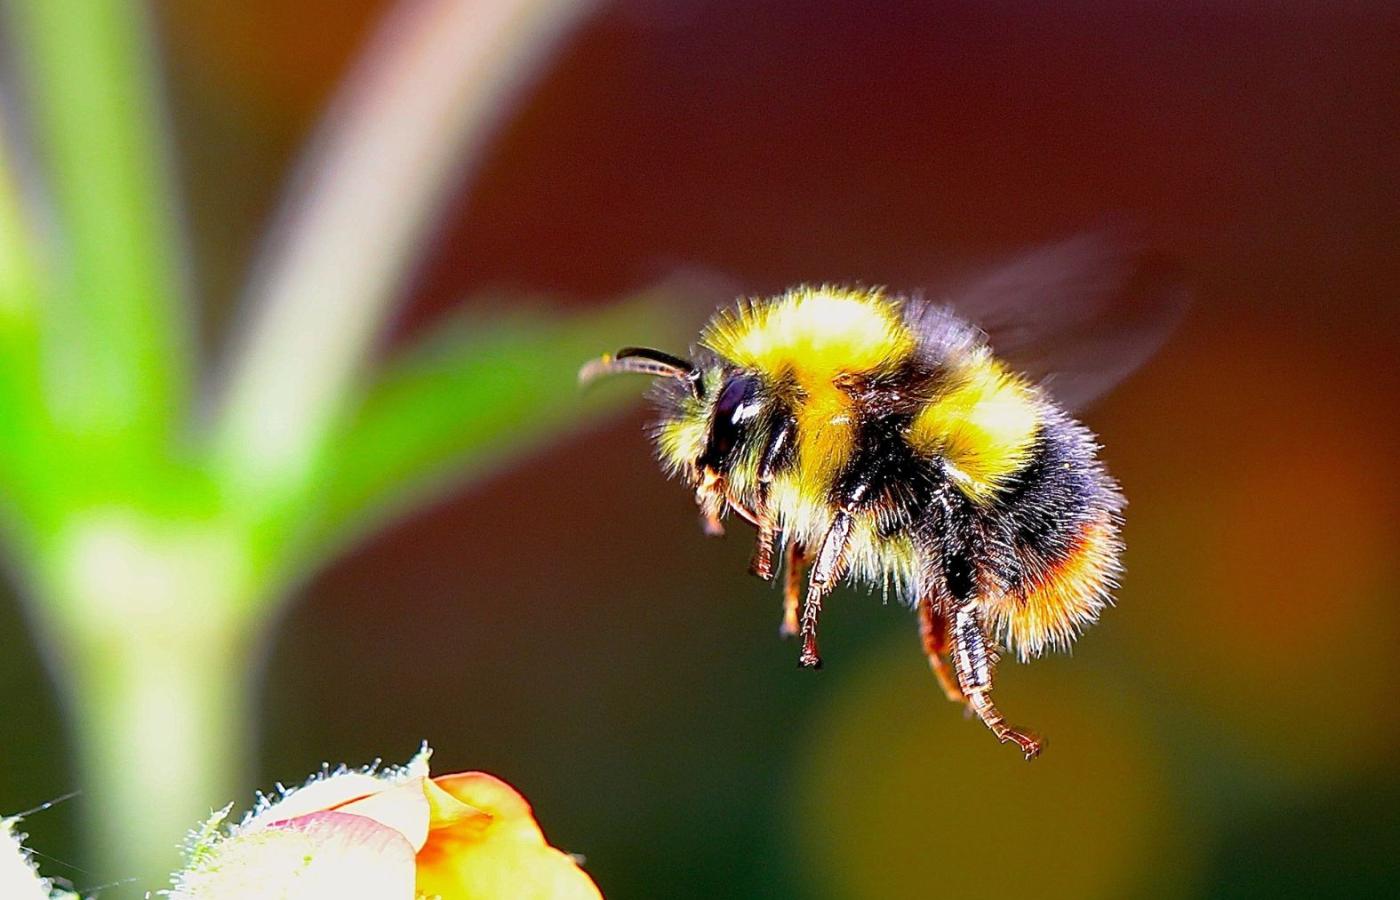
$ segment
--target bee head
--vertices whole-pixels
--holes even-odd
[[[719,386],[707,410],[705,440],[693,464],[703,478],[710,473],[722,477],[728,476],[735,460],[750,446],[752,433],[763,412],[764,405],[757,376],[740,371],[720,373]]]
[[[585,382],[606,373],[631,372],[660,376],[653,393],[662,414],[654,433],[661,462],[671,473],[685,478],[705,494],[718,494],[733,478],[746,483],[748,479],[742,472],[755,444],[752,436],[764,418],[765,398],[758,376],[715,361],[701,365],[651,349],[627,348],[589,363],[579,373]]]

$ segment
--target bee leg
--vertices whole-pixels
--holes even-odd
[[[959,684],[969,706],[1002,743],[1015,742],[1028,760],[1038,755],[1043,747],[1037,738],[1009,726],[992,701],[991,694],[995,657],[989,650],[975,602],[969,601],[957,609],[953,624],[954,658]]]
[[[725,497],[722,485],[715,477],[709,477],[696,489],[696,500],[700,513],[702,532],[709,537],[721,537],[726,533],[721,517],[725,507]]]
[[[783,619],[779,630],[780,638],[790,638],[796,635],[799,629],[798,618],[798,608],[801,595],[801,584],[807,561],[801,545],[796,540],[789,540],[785,550]]]
[[[932,671],[947,699],[958,704],[967,704],[967,698],[959,686],[957,679],[944,655],[949,650],[949,624],[947,618],[937,608],[933,594],[926,594],[920,599],[918,607],[921,637],[924,649]]]
[[[812,570],[800,624],[802,647],[799,659],[800,666],[807,668],[820,668],[821,660],[817,644],[817,625],[824,597],[829,594],[844,573],[846,549],[852,525],[852,517],[849,511],[842,509],[835,516],[824,538]]]
[[[752,573],[765,580],[773,578],[773,548],[776,536],[776,527],[768,508],[769,493],[774,476],[780,467],[790,461],[796,424],[792,416],[784,410],[776,412],[774,421],[761,454],[757,471],[755,516],[758,533],[755,554],[750,568]]]
[[[750,566],[751,573],[766,581],[772,579],[774,574],[773,565],[773,549],[776,538],[776,528],[765,508],[761,507],[758,515],[757,534],[754,554]]]

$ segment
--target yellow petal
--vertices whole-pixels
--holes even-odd
[[[598,888],[573,858],[550,846],[538,826],[525,799],[506,783],[482,772],[437,777],[427,792],[436,811],[427,843],[418,854],[418,889],[421,895],[449,900],[528,900],[601,898]]]
[[[533,817],[530,805],[517,791],[504,781],[482,772],[469,772],[433,778],[434,785],[458,801],[490,816],[492,829],[497,834],[511,832],[523,837],[531,837],[543,843],[544,837]]]
[[[449,847],[441,847],[427,859],[420,853],[417,877],[417,888],[421,895],[449,900],[601,900],[601,894],[589,876],[567,855],[545,844],[506,839],[488,840],[459,847],[461,852],[453,853]]]
[[[426,780],[424,784],[424,791],[430,810],[430,830],[454,829],[459,836],[482,832],[491,824],[492,818],[489,813],[460,800],[431,780]]]

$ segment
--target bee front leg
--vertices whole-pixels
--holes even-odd
[[[777,531],[771,517],[762,507],[758,517],[755,550],[750,566],[751,573],[766,581],[771,580],[774,574],[773,567],[773,550],[777,535]]]
[[[721,517],[726,505],[726,493],[723,479],[712,470],[696,471],[696,500],[700,513],[702,530],[706,536],[719,537],[726,533]]]
[[[959,685],[969,706],[1002,743],[1015,742],[1028,760],[1038,755],[1042,748],[1041,742],[1035,737],[1009,726],[992,701],[991,694],[995,660],[987,645],[987,640],[975,602],[969,601],[958,608],[954,615],[953,627],[954,659]]]
[[[752,573],[765,580],[773,578],[773,550],[777,531],[768,504],[773,479],[777,470],[791,459],[794,433],[796,428],[795,419],[784,409],[775,410],[773,423],[760,456],[756,478],[756,494],[755,523],[758,530],[755,552],[750,568]]]
[[[804,668],[820,668],[821,660],[817,644],[817,626],[824,597],[830,593],[844,573],[846,551],[852,525],[852,514],[844,508],[836,514],[824,538],[812,570],[800,625],[802,644],[799,663]]]
[[[967,704],[967,698],[959,686],[957,677],[951,670],[945,655],[949,648],[949,623],[946,616],[938,609],[933,593],[928,593],[921,598],[918,605],[921,639],[932,671],[947,699],[958,704]]]

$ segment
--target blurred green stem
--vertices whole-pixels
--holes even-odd
[[[245,782],[249,738],[247,666],[251,620],[239,613],[248,607],[242,595],[252,589],[239,536],[214,523],[139,514],[129,509],[115,508],[77,512],[43,551],[41,618],[66,673],[88,812],[105,878],[140,877],[144,881],[171,870],[180,836],[211,809],[236,796]]]
[[[0,453],[0,485],[11,488],[0,500],[0,524],[9,535],[16,535],[19,512],[34,495],[24,487],[34,483],[25,463],[42,455],[32,451],[44,429],[41,397],[38,319],[39,268],[32,226],[21,198],[14,172],[9,123],[0,109],[0,411],[0,444],[7,452]]]
[[[244,754],[252,742],[247,677],[248,650],[244,642],[208,633],[200,635],[175,635],[172,646],[152,656],[148,649],[117,641],[93,640],[76,655],[69,681],[78,762],[84,772],[85,828],[104,877],[115,879],[135,878],[142,888],[156,890],[179,865],[179,840],[226,798],[244,797],[252,763]]]
[[[271,503],[299,492],[379,337],[430,221],[449,194],[443,187],[480,157],[497,122],[538,65],[591,6],[591,0],[498,0],[467,3],[456,0],[408,0],[394,10],[333,104],[302,171],[307,174],[286,200],[279,225],[267,238],[264,256],[246,302],[252,315],[216,401],[215,452],[229,479],[244,494]]]
[[[14,166],[10,141],[10,124],[0,111],[0,333],[8,333],[18,322],[32,318],[34,294],[34,248],[31,231],[25,217],[13,174]],[[0,365],[8,363],[0,360]]]
[[[151,442],[167,439],[184,415],[190,387],[190,339],[175,230],[166,143],[144,5],[133,0],[93,0],[82,4],[12,0],[6,8],[31,107],[35,134],[48,176],[49,197],[62,235],[59,274],[48,305],[49,349],[62,376],[49,379],[51,409],[62,427],[77,434]]]

